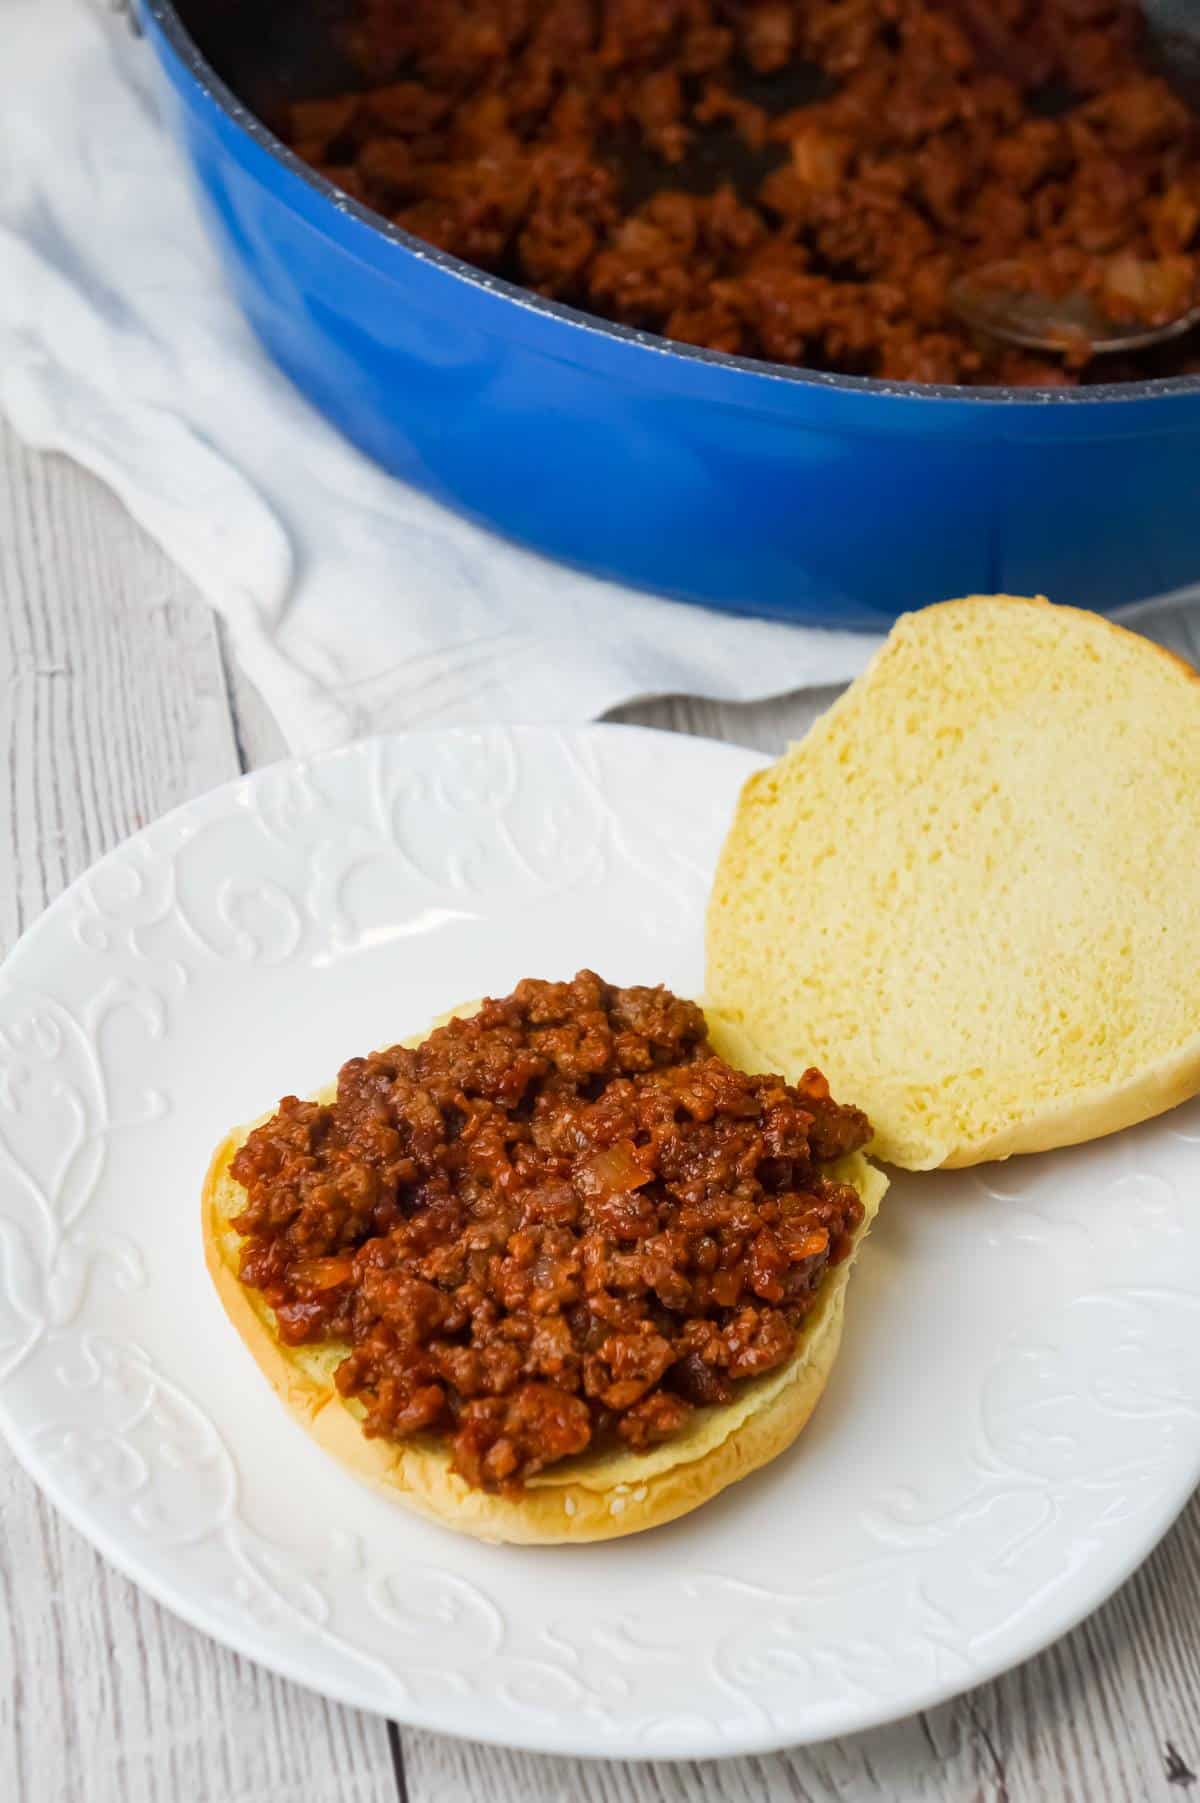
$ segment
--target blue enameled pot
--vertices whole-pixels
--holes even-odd
[[[913,386],[797,370],[674,345],[543,300],[425,245],[347,199],[290,153],[230,92],[190,36],[203,0],[136,0],[164,79],[168,116],[191,161],[233,290],[265,346],[306,395],[354,441],[396,474],[504,534],[583,568],[677,597],[744,611],[834,625],[876,626],[915,604],[972,591],[1046,592],[1056,599],[1105,609],[1200,578],[1200,377],[1045,391]]]

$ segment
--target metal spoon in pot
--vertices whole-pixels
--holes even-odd
[[[992,337],[1021,347],[1062,354],[1074,351],[1086,356],[1100,356],[1145,349],[1177,338],[1200,322],[1200,305],[1193,305],[1170,319],[1112,321],[1082,291],[1055,297],[1029,292],[1013,265],[999,262],[960,278],[951,290],[951,306],[965,324]],[[1195,0],[1141,0],[1146,48],[1152,64],[1192,110],[1200,111],[1200,4]],[[958,0],[971,17],[990,18],[987,7],[978,0]]]
[[[1193,306],[1171,319],[1153,323],[1137,320],[1117,322],[1107,317],[1087,294],[1076,291],[1057,297],[1022,289],[1017,279],[1006,279],[1012,265],[997,263],[958,279],[950,291],[951,303],[959,318],[968,326],[1009,344],[1063,355],[1075,351],[1089,357],[1141,350],[1180,337],[1200,321],[1200,305]]]

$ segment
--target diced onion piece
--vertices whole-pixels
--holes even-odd
[[[621,1140],[599,1151],[579,1167],[576,1173],[576,1181],[579,1188],[586,1196],[597,1197],[626,1193],[641,1187],[650,1181],[652,1173],[645,1168],[636,1146],[629,1140]]]
[[[351,1258],[331,1256],[302,1260],[292,1267],[291,1275],[294,1281],[306,1287],[320,1291],[332,1289],[350,1281],[353,1276],[353,1262]]]

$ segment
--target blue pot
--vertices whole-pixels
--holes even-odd
[[[235,293],[266,348],[304,393],[359,446],[398,476],[507,536],[599,575],[724,608],[830,625],[876,627],[916,604],[971,591],[1039,592],[1102,610],[1200,578],[1200,377],[1065,390],[983,389],[908,385],[810,372],[681,347],[541,299],[427,246],[349,200],[298,160],[233,97],[198,51],[170,0],[137,0],[147,35],[165,76],[169,119],[187,151]]]

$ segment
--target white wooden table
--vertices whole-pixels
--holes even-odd
[[[1057,1803],[1129,1803],[1142,1799],[1183,1799],[1200,1774],[1200,1500],[1194,1502],[1141,1572],[1085,1625],[1027,1666],[942,1708],[869,1734],[775,1757],[699,1765],[588,1763],[503,1752],[407,1729],[324,1701],[250,1664],[179,1622],[114,1572],[41,1498],[25,1475],[0,1450],[0,1803],[575,1803],[774,1803]],[[274,723],[232,666],[210,611],[101,487],[68,463],[27,453],[0,427],[0,951],[6,949],[62,887],[115,842],[171,806],[283,751]],[[806,696],[744,708],[677,699],[625,709],[623,717],[778,750],[829,697]]]

